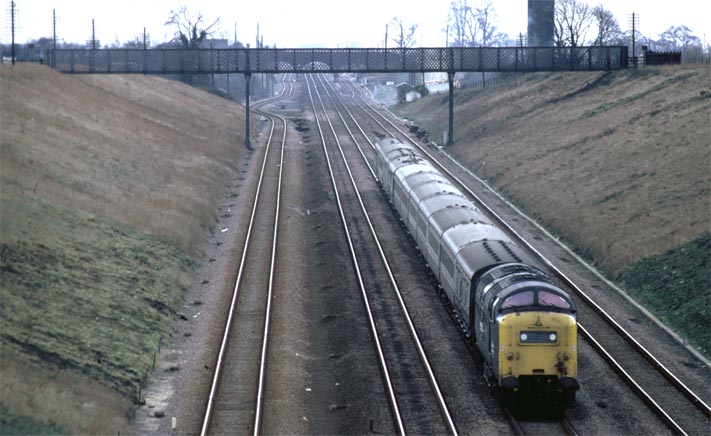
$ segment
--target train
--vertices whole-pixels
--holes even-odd
[[[474,342],[483,358],[483,374],[490,386],[497,388],[506,403],[513,406],[539,401],[565,409],[574,406],[576,393],[580,387],[577,376],[577,322],[576,307],[569,294],[562,289],[543,271],[535,266],[530,256],[488,218],[416,148],[395,138],[383,138],[376,143],[375,171],[382,189],[412,237],[446,297],[464,334]]]

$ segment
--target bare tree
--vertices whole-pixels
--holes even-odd
[[[400,48],[408,48],[412,47],[417,43],[416,32],[418,28],[418,24],[414,23],[408,23],[395,16],[390,23],[395,29],[395,35],[391,40]]]
[[[176,39],[179,39],[184,48],[199,48],[200,44],[219,26],[220,19],[218,18],[209,24],[202,13],[195,14],[188,11],[187,6],[182,6],[177,10],[171,10],[169,19],[165,23],[166,26],[174,26],[176,30],[175,35]]]
[[[468,4],[468,0],[453,0],[450,4],[448,20],[449,25],[453,34],[453,42],[449,45],[461,47],[473,45],[475,36],[478,30],[475,28],[476,22],[473,18],[473,10]]]
[[[454,34],[453,46],[481,46],[504,45],[508,41],[508,37],[504,34],[499,32],[496,26],[497,18],[492,0],[484,0],[479,6],[470,6],[467,0],[453,0],[450,5],[448,22]]]
[[[592,11],[588,5],[579,0],[557,0],[555,6],[555,16],[554,37],[556,45],[561,47],[568,46],[575,47],[585,43],[585,37],[587,32],[591,26],[593,21]]]
[[[667,50],[681,49],[683,50],[691,46],[703,46],[700,38],[692,34],[692,31],[686,26],[672,26],[664,32],[660,34],[660,38],[657,44]]]
[[[612,12],[606,9],[601,4],[592,9],[593,21],[597,28],[597,35],[593,43],[594,45],[599,46],[620,43],[622,39],[622,32],[617,21]]]
[[[686,26],[671,26],[664,32],[660,34],[659,40],[653,42],[653,46],[655,50],[678,51],[682,51],[682,61],[686,63],[693,62],[708,62],[702,41],[698,36],[693,35],[692,31]]]
[[[475,16],[477,22],[481,33],[480,45],[485,46],[489,46],[493,40],[497,29],[495,25],[496,14],[491,0],[485,0],[481,6],[476,9]]]

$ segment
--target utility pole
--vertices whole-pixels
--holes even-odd
[[[632,47],[632,57],[633,61],[632,63],[634,67],[637,67],[638,61],[636,54],[636,32],[639,25],[639,14],[636,14],[633,12],[630,17],[630,22],[632,29],[632,35],[631,39]]]
[[[56,11],[57,10],[53,9],[53,49],[56,50],[57,46],[57,40],[56,21]]]
[[[250,63],[250,54],[249,52],[250,44],[247,44],[246,70],[244,74],[245,78],[246,107],[245,110],[245,145],[248,150],[255,150],[251,143],[250,138],[250,82],[251,78]]]
[[[91,72],[95,72],[95,52],[96,48],[95,27],[95,21],[96,20],[92,19],[92,29],[91,50],[90,54],[91,58],[90,63]]]
[[[16,62],[15,49],[15,39],[16,23],[15,16],[16,6],[14,0],[13,0],[10,7],[11,21],[11,60],[13,66]]]
[[[388,39],[388,24],[386,24],[385,28],[385,32],[384,47],[387,51]]]
[[[265,83],[265,74],[261,74],[261,94],[263,95],[264,92],[266,88]],[[263,48],[264,44],[264,40],[263,35],[260,35],[260,41],[259,48]]]
[[[143,32],[143,44],[144,50],[147,50],[148,46],[148,40],[147,36],[146,27],[144,27]]]
[[[453,109],[454,103],[454,80],[455,72],[451,70],[447,72],[448,79],[449,101],[448,110],[449,117],[448,128],[448,132],[446,145],[452,145],[454,142],[454,128],[453,121],[454,113]]]

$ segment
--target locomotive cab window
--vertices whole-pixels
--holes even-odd
[[[544,307],[548,310],[558,310],[558,311],[575,313],[575,309],[573,303],[568,299],[563,296],[548,290],[527,288],[515,293],[509,295],[500,303],[495,300],[493,309],[500,313],[504,312],[528,310],[540,310]]]
[[[506,309],[515,307],[530,306],[534,304],[534,295],[533,291],[525,291],[510,296],[504,300],[504,301],[501,305],[501,309]]]
[[[554,293],[542,290],[538,292],[538,301],[539,305],[543,306],[547,306],[554,307],[562,309],[570,309],[571,307],[570,303],[563,297]]]

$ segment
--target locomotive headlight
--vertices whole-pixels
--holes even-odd
[[[520,341],[523,342],[527,341],[528,337],[529,336],[525,333],[521,333],[520,336]]]
[[[549,336],[549,340],[552,342],[555,342],[557,338],[556,334],[555,333],[551,333]]]

